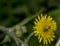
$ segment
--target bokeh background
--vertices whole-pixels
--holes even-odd
[[[49,16],[54,17],[52,18],[56,21],[57,25],[57,29],[55,33],[56,37],[52,43],[47,45],[50,46],[55,46],[56,43],[60,36],[60,0],[0,0],[0,26],[3,26],[7,28],[13,28],[14,26],[15,31],[11,31],[16,35],[16,37],[24,41],[29,35],[32,31],[33,33],[33,29],[34,21],[35,17],[39,15],[37,14],[42,14],[40,13],[47,14]],[[13,39],[9,37],[9,35],[1,31],[0,32],[0,46],[17,46]],[[34,34],[30,39],[28,43],[28,46],[46,46],[44,45],[42,44],[44,43],[39,43],[39,42],[37,38],[36,36],[35,38]],[[19,26],[22,24],[24,26]],[[16,25],[18,26],[15,26]]]

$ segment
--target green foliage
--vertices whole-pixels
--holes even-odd
[[[5,26],[5,27],[10,28],[14,27],[15,31],[11,31],[14,32],[16,36],[24,41],[31,32],[33,32],[33,27],[34,23],[33,25],[34,18],[33,18],[37,12],[38,15],[37,11],[38,12],[42,9],[41,13],[50,15],[51,16],[52,16],[57,23],[57,29],[56,34],[55,34],[57,38],[56,38],[54,42],[52,42],[52,44],[47,45],[50,46],[54,46],[56,42],[60,36],[60,0],[0,0],[0,25]],[[0,39],[2,39],[0,43],[1,43],[0,46],[10,46],[8,45],[13,46],[17,46],[15,45],[16,43],[12,41],[12,40],[9,36],[9,34],[8,37],[6,36],[7,34],[3,33],[0,33]],[[33,35],[29,41],[29,46],[45,46],[45,45],[38,43],[38,39],[35,37]],[[22,26],[19,25],[21,22],[25,22],[21,24],[25,24]],[[17,25],[19,26],[14,26],[16,25],[19,24]],[[32,20],[31,18],[32,15]]]

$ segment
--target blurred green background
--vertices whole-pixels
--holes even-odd
[[[55,21],[56,21],[57,25],[57,29],[56,34],[55,32],[56,37],[54,41],[55,42],[53,42],[47,46],[55,46],[55,45],[57,41],[60,36],[60,0],[0,0],[0,25],[5,26],[3,27],[9,28],[14,27],[15,28],[16,31],[15,32],[16,36],[24,41],[28,36],[32,31],[33,33],[33,27],[34,23],[32,22],[34,22],[34,18],[33,18],[36,14],[38,16],[38,12],[42,12],[40,13],[39,14],[44,13],[42,14],[47,14],[49,17],[49,15],[52,16]],[[10,38],[9,35],[5,34],[4,32],[0,31],[0,46],[16,46],[16,45],[13,39]],[[37,37],[36,37],[33,35],[30,39],[28,45],[31,46],[46,46],[42,44],[44,43],[39,43]],[[22,27],[18,26],[15,27],[14,26],[20,23],[23,22],[24,23]],[[32,16],[32,20],[31,18]]]

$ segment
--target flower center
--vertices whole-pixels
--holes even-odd
[[[45,28],[44,31],[45,32],[49,30],[50,28],[50,26],[49,26]]]

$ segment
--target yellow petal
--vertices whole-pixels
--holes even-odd
[[[40,17],[38,15],[38,20],[40,20]]]
[[[38,22],[38,21],[35,17],[35,21]]]
[[[40,37],[39,42],[40,44],[42,40],[42,37]]]

